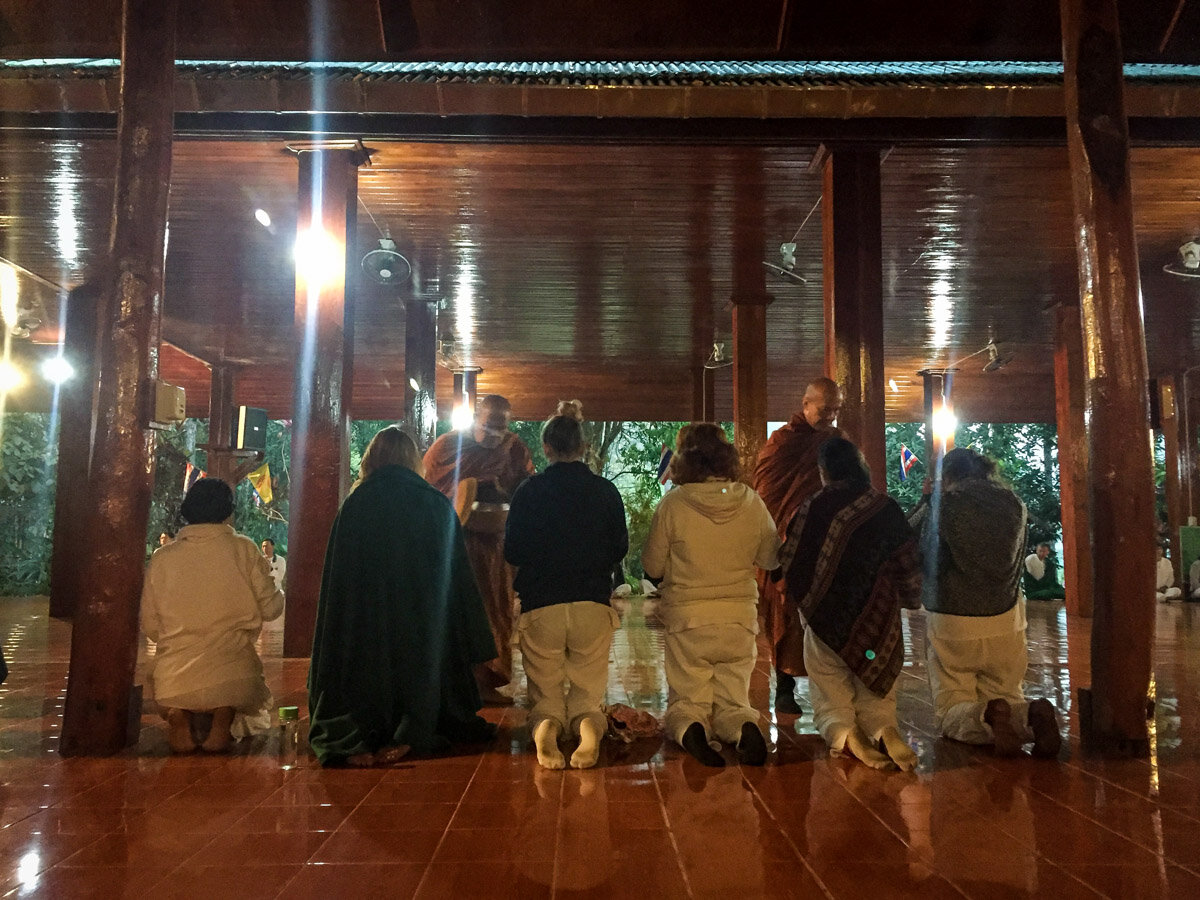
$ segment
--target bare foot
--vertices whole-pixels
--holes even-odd
[[[1061,748],[1062,741],[1057,714],[1054,705],[1047,699],[1040,699],[1030,702],[1028,709],[1028,724],[1034,735],[1033,755],[1040,758],[1056,758]]]
[[[234,707],[221,707],[213,710],[212,726],[208,736],[201,745],[202,750],[212,753],[219,753],[228,751],[232,743],[232,736],[230,730],[235,714]]]
[[[347,766],[357,768],[368,768],[376,765],[376,755],[373,753],[361,753],[348,756],[345,761]]]
[[[890,768],[893,764],[893,760],[873,747],[860,728],[856,726],[850,730],[846,740],[846,749],[861,762],[871,768],[878,769]]]
[[[557,745],[560,729],[557,723],[549,719],[544,719],[534,728],[533,739],[539,764],[548,769],[564,769],[566,762]]]
[[[190,753],[195,751],[197,745],[193,738],[191,728],[191,714],[187,711],[175,708],[167,709],[166,716],[168,727],[168,742],[173,753]]]
[[[578,747],[572,755],[570,761],[571,767],[578,769],[587,769],[593,767],[597,763],[600,749],[600,744],[604,734],[603,728],[592,719],[586,718],[580,722],[580,741]]]
[[[881,738],[888,755],[900,770],[907,772],[913,770],[919,762],[918,756],[904,740],[895,726],[889,726],[882,731]]]
[[[1023,741],[1012,720],[1012,712],[1009,704],[1005,699],[997,698],[988,702],[984,715],[984,721],[992,728],[994,752],[997,756],[1011,757],[1020,755]]]
[[[393,765],[401,761],[409,752],[411,748],[407,745],[393,745],[382,749],[374,755],[374,765],[385,766]]]

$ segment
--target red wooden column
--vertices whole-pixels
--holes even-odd
[[[692,367],[692,391],[691,420],[695,422],[715,421],[715,398],[714,393],[715,385],[714,370],[701,364]]]
[[[289,503],[287,604],[284,629],[284,656],[307,657],[311,650],[325,551],[331,526],[350,483],[349,458],[349,421],[353,366],[353,296],[347,281],[352,253],[357,198],[357,170],[366,157],[360,146],[342,142],[297,148],[300,169],[294,337],[296,361],[291,450],[292,473]]]
[[[715,421],[715,371],[704,366],[712,351],[715,338],[712,249],[708,241],[700,241],[689,249],[688,281],[692,304],[691,315],[692,349],[692,388],[691,421]],[[712,161],[707,151],[702,151],[697,158],[690,203],[693,233],[707,236],[712,228]]]
[[[125,745],[138,637],[138,615],[153,472],[154,436],[148,427],[157,368],[171,154],[177,0],[124,0],[122,23],[122,52],[115,193],[108,262],[101,276],[97,357],[97,420],[91,477],[92,512],[86,519],[92,540],[81,561],[73,627],[69,677],[60,750],[64,755],[104,755],[118,752]]]
[[[237,461],[228,450],[232,445],[234,396],[236,373],[235,367],[226,363],[213,364],[211,374],[209,408],[209,432],[207,458],[207,476],[225,480],[236,489],[236,485],[230,477],[237,466]]]
[[[823,257],[825,329],[825,374],[841,386],[845,397],[838,423],[860,446],[870,466],[875,487],[886,491],[885,398],[883,324],[880,159],[878,150],[836,148],[826,151],[823,167]]]
[[[733,261],[732,325],[734,442],[737,449],[744,482],[751,483],[760,448],[766,441],[767,417],[767,347],[766,310],[773,298],[767,294],[762,263],[765,241],[765,194],[761,161],[753,156],[746,160],[735,189],[732,243]]]
[[[1171,560],[1175,575],[1175,584],[1186,590],[1188,567],[1182,564],[1179,527],[1186,523],[1185,502],[1182,480],[1186,465],[1183,459],[1182,419],[1179,413],[1178,395],[1176,389],[1179,382],[1174,376],[1165,376],[1157,380],[1160,425],[1164,438],[1165,462],[1165,490],[1167,505],[1167,523]]]
[[[1055,377],[1060,497],[1063,538],[1063,578],[1066,589],[1066,609],[1069,615],[1091,617],[1093,613],[1093,559],[1089,530],[1088,487],[1088,446],[1084,413],[1085,379],[1083,355],[1084,351],[1079,307],[1073,304],[1057,306],[1056,321]]]
[[[94,504],[90,491],[89,475],[94,424],[93,401],[97,379],[95,364],[97,319],[100,290],[98,283],[91,282],[72,290],[67,298],[63,355],[74,369],[74,375],[59,387],[59,424],[53,542],[50,570],[50,616],[71,618],[76,605],[80,568],[92,543],[85,521]]]
[[[1081,732],[1086,748],[1107,754],[1144,756],[1149,754],[1146,713],[1155,617],[1154,493],[1151,457],[1146,443],[1149,430],[1146,351],[1141,310],[1139,275],[1130,186],[1128,130],[1123,101],[1122,58],[1116,0],[1061,0],[1067,131],[1073,191],[1086,377],[1085,412],[1090,465],[1090,517],[1095,576],[1091,653],[1092,686],[1080,692]]]
[[[414,298],[407,301],[405,324],[405,423],[411,429],[421,451],[427,450],[434,440],[436,427],[437,322],[437,304]]]

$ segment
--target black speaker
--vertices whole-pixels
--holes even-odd
[[[238,450],[265,451],[266,447],[267,417],[266,410],[245,406],[241,406],[234,409],[233,424],[233,449]]]

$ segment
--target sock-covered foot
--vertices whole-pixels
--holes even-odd
[[[185,710],[172,708],[167,711],[166,718],[168,725],[168,742],[173,753],[189,753],[195,750],[197,746],[191,731],[191,715]]]
[[[604,733],[600,725],[594,719],[586,718],[581,720],[579,724],[580,734],[580,741],[570,760],[571,767],[578,769],[587,769],[595,766],[598,760],[601,742]]]
[[[885,751],[898,768],[905,772],[912,771],[919,762],[918,756],[904,740],[895,726],[889,726],[882,731],[881,738]]]
[[[559,725],[551,719],[544,719],[534,728],[533,739],[539,764],[548,769],[561,769],[565,767],[565,759],[559,749],[557,744],[560,731]]]
[[[803,715],[803,709],[795,697],[796,680],[794,676],[776,669],[776,686],[773,705],[776,712],[793,715]]]
[[[1023,740],[1012,719],[1011,707],[1006,700],[998,698],[989,701],[985,709],[984,720],[992,729],[994,753],[998,756],[1007,757],[1018,756],[1021,752]]]
[[[211,729],[207,737],[201,745],[202,749],[208,752],[218,753],[227,751],[233,743],[231,729],[235,713],[234,707],[221,707],[214,710]]]
[[[767,757],[767,746],[763,735],[756,723],[748,722],[743,724],[740,737],[736,747],[737,754],[740,762],[744,765],[760,766],[764,765]]]
[[[878,769],[890,768],[893,764],[893,760],[873,747],[859,727],[851,729],[846,739],[845,749],[861,762],[871,768]]]
[[[1057,714],[1054,705],[1047,699],[1039,699],[1031,702],[1028,707],[1028,724],[1034,735],[1033,755],[1040,758],[1056,758],[1061,748],[1062,740]]]
[[[725,767],[725,761],[721,755],[709,745],[708,738],[703,726],[697,722],[693,722],[686,730],[681,741],[682,747],[692,756],[703,765],[714,768]]]

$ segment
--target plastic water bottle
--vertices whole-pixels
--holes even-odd
[[[298,750],[299,710],[297,706],[285,706],[279,708],[280,736],[280,744],[279,753],[280,765],[283,770],[290,770],[297,766]]]

